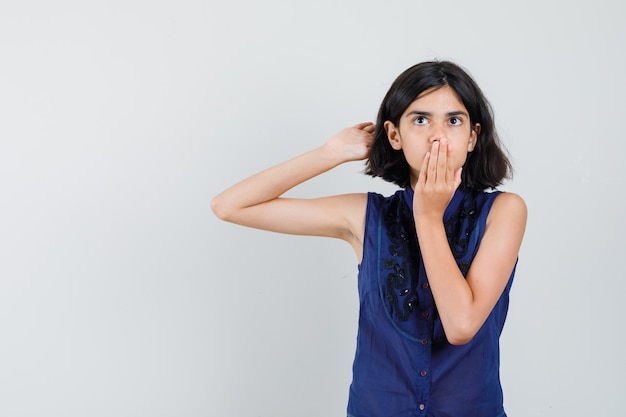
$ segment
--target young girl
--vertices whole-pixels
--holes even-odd
[[[505,417],[499,373],[499,339],[508,309],[508,297],[526,224],[526,205],[518,195],[494,190],[510,174],[511,166],[498,141],[490,106],[474,80],[460,67],[448,61],[422,62],[406,70],[395,80],[380,106],[376,124],[362,123],[339,132],[320,147],[247,178],[213,198],[212,209],[219,218],[242,225],[282,233],[333,237],[345,240],[354,249],[359,265],[358,283],[360,310],[356,351],[348,405],[348,417],[464,416]],[[346,194],[312,199],[280,198],[287,190],[342,163],[366,159],[366,173],[397,184],[401,189],[387,198],[375,193]]]

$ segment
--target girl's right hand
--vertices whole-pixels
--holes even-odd
[[[331,137],[324,146],[333,158],[337,158],[342,162],[356,161],[366,159],[369,155],[371,146],[373,142],[374,138],[375,125],[370,122],[365,122],[343,129],[339,132]]]

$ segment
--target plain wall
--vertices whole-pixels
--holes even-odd
[[[271,234],[220,222],[210,213],[209,200],[229,185],[265,167],[318,146],[342,127],[375,119],[380,101],[397,74],[423,59],[450,59],[469,69],[493,105],[500,134],[514,161],[517,176],[501,188],[522,194],[529,207],[529,218],[502,343],[501,372],[508,416],[623,416],[626,364],[623,354],[625,317],[623,256],[625,228],[624,119],[626,88],[626,3],[617,0],[567,1],[285,1],[1,1],[0,10],[0,416],[254,416],[345,416],[357,322],[356,260],[349,246],[339,241]],[[347,192],[393,192],[394,186],[362,175],[363,163],[348,163],[292,191],[292,195],[315,196]]]

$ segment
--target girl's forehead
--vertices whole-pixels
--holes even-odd
[[[424,91],[410,104],[406,110],[412,110],[423,107],[426,111],[426,107],[433,108],[449,110],[462,110],[467,111],[463,103],[453,89],[448,86],[444,86],[440,87],[434,87]]]

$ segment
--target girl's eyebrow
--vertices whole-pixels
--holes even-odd
[[[414,115],[425,116],[429,117],[433,116],[433,113],[419,110],[414,110],[407,113],[407,117],[410,116]],[[468,113],[464,111],[460,110],[455,110],[457,111],[452,111],[445,114],[446,117],[458,116],[460,115],[464,116],[469,117]]]

